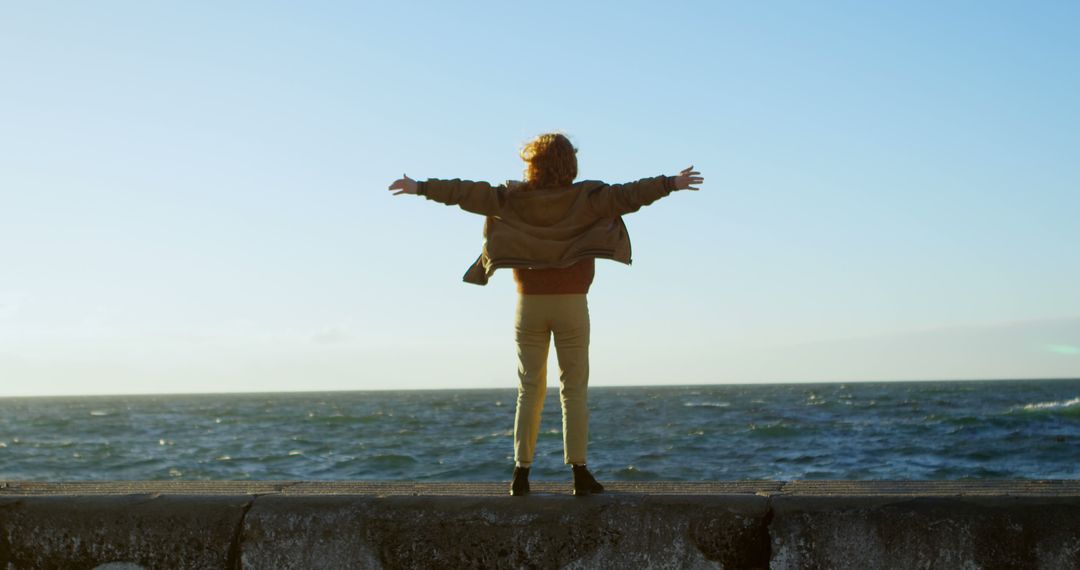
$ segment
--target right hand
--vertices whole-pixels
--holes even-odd
[[[403,172],[403,178],[396,180],[389,186],[389,190],[399,190],[392,195],[409,194],[417,195],[417,185],[416,181],[410,178],[405,174]]]
[[[681,171],[679,175],[675,176],[675,188],[678,190],[687,189],[695,191],[699,190],[699,188],[693,187],[694,184],[701,184],[704,178],[700,176],[700,172],[693,170],[694,166],[691,166]]]

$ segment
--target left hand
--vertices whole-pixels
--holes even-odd
[[[416,181],[408,177],[407,175],[403,173],[403,177],[395,181],[389,186],[389,190],[399,190],[392,195],[408,194],[417,195],[417,185]]]

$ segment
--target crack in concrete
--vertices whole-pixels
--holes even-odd
[[[246,516],[258,498],[257,494],[244,505],[235,531],[231,540],[226,562],[226,568],[233,570],[240,570],[242,566],[242,538]]]
[[[771,526],[774,518],[773,498],[771,494],[766,496],[766,510],[762,520],[765,530],[766,541],[765,552],[766,568],[771,568],[773,551],[772,553],[773,538],[774,539]]]

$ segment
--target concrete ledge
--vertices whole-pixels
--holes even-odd
[[[115,495],[138,494],[231,495],[258,495],[277,494],[289,496],[330,495],[413,496],[507,496],[509,482],[404,482],[348,481],[307,482],[299,481],[190,481],[118,481],[96,482],[0,482],[0,497],[7,495]],[[609,493],[687,495],[747,494],[766,494],[779,492],[785,483],[769,481],[665,482],[605,482],[604,484]],[[531,487],[534,494],[570,494],[570,480],[561,483],[533,481]]]
[[[1080,569],[1080,481],[894,482],[798,481],[792,482],[743,481],[735,482],[609,483],[609,494],[580,498],[568,495],[569,483],[534,482],[534,495],[523,498],[507,497],[505,483],[260,482],[89,482],[67,483],[0,482],[0,568],[102,568],[458,568],[1027,568]]]
[[[566,496],[517,498],[473,497],[267,497],[259,500],[246,519],[242,541],[244,568],[323,568],[327,567],[404,568],[715,568],[717,562],[728,568],[767,567],[769,539],[764,522],[768,507],[766,498],[747,495],[703,497],[644,496],[634,497],[599,496],[583,500]]]
[[[1080,498],[1018,497],[873,497],[780,496],[773,499],[771,568],[786,569],[811,568],[1029,568],[1062,569],[1080,568]]]
[[[0,496],[0,568],[52,569],[92,568],[108,562],[127,562],[149,568],[238,568],[240,550],[238,540],[244,515],[254,499],[248,496],[224,497],[141,496],[53,496],[20,497]]]

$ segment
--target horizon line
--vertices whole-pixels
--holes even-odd
[[[516,385],[504,387],[457,387],[435,388],[380,388],[333,390],[280,390],[267,392],[263,391],[183,392],[144,392],[110,393],[55,394],[21,395],[0,395],[0,400],[36,398],[74,398],[176,396],[236,396],[320,394],[335,394],[365,392],[425,392],[507,390],[515,389]],[[1080,377],[1040,377],[1006,378],[991,378],[912,379],[894,380],[819,380],[799,381],[787,380],[765,381],[734,381],[724,382],[672,384],[631,384],[591,386],[590,390],[626,388],[672,388],[704,386],[751,385],[804,385],[827,384],[892,384],[944,382],[954,383],[973,382],[1025,382],[1048,381],[1080,381]],[[547,391],[558,390],[558,385],[547,387]]]

